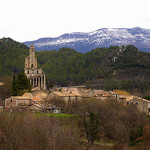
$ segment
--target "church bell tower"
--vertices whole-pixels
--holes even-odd
[[[31,83],[33,88],[35,87],[39,87],[44,90],[46,90],[46,84],[45,73],[41,70],[43,69],[38,69],[37,66],[37,58],[35,56],[35,49],[33,45],[31,45],[29,49],[29,56],[25,58],[25,69],[24,71],[27,77],[30,81],[30,85]]]
[[[35,56],[35,49],[33,45],[32,44],[29,50],[29,54],[28,59],[25,60],[25,69],[29,69],[34,70],[32,69],[37,69],[37,60]]]

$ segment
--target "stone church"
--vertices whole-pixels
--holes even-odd
[[[27,77],[30,81],[30,85],[31,83],[33,88],[38,87],[41,89],[46,90],[46,80],[45,73],[41,70],[43,69],[38,69],[37,66],[37,58],[35,56],[35,49],[33,45],[31,45],[31,47],[29,49],[29,56],[25,58],[25,69],[24,71]]]

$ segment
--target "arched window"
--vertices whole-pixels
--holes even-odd
[[[29,75],[29,71],[28,69],[28,73]]]
[[[37,73],[38,75],[38,71],[37,69]]]
[[[31,64],[31,68],[35,67],[33,66],[35,65]]]

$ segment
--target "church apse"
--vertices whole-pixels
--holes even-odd
[[[42,69],[38,69],[37,64],[37,58],[35,56],[35,49],[33,45],[31,45],[29,49],[29,56],[25,58],[25,69],[24,71],[27,77],[30,81],[30,85],[31,83],[33,88],[35,87],[39,87],[44,90],[46,90],[46,81],[45,74]]]

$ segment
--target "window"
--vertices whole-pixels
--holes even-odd
[[[24,103],[26,102],[25,100]]]
[[[29,71],[28,69],[28,73],[29,75]]]
[[[35,65],[31,64],[31,68],[35,67],[33,66]]]
[[[37,73],[38,75],[38,71],[37,69]]]
[[[12,104],[12,99],[11,102]]]
[[[138,105],[138,103],[135,104]]]

